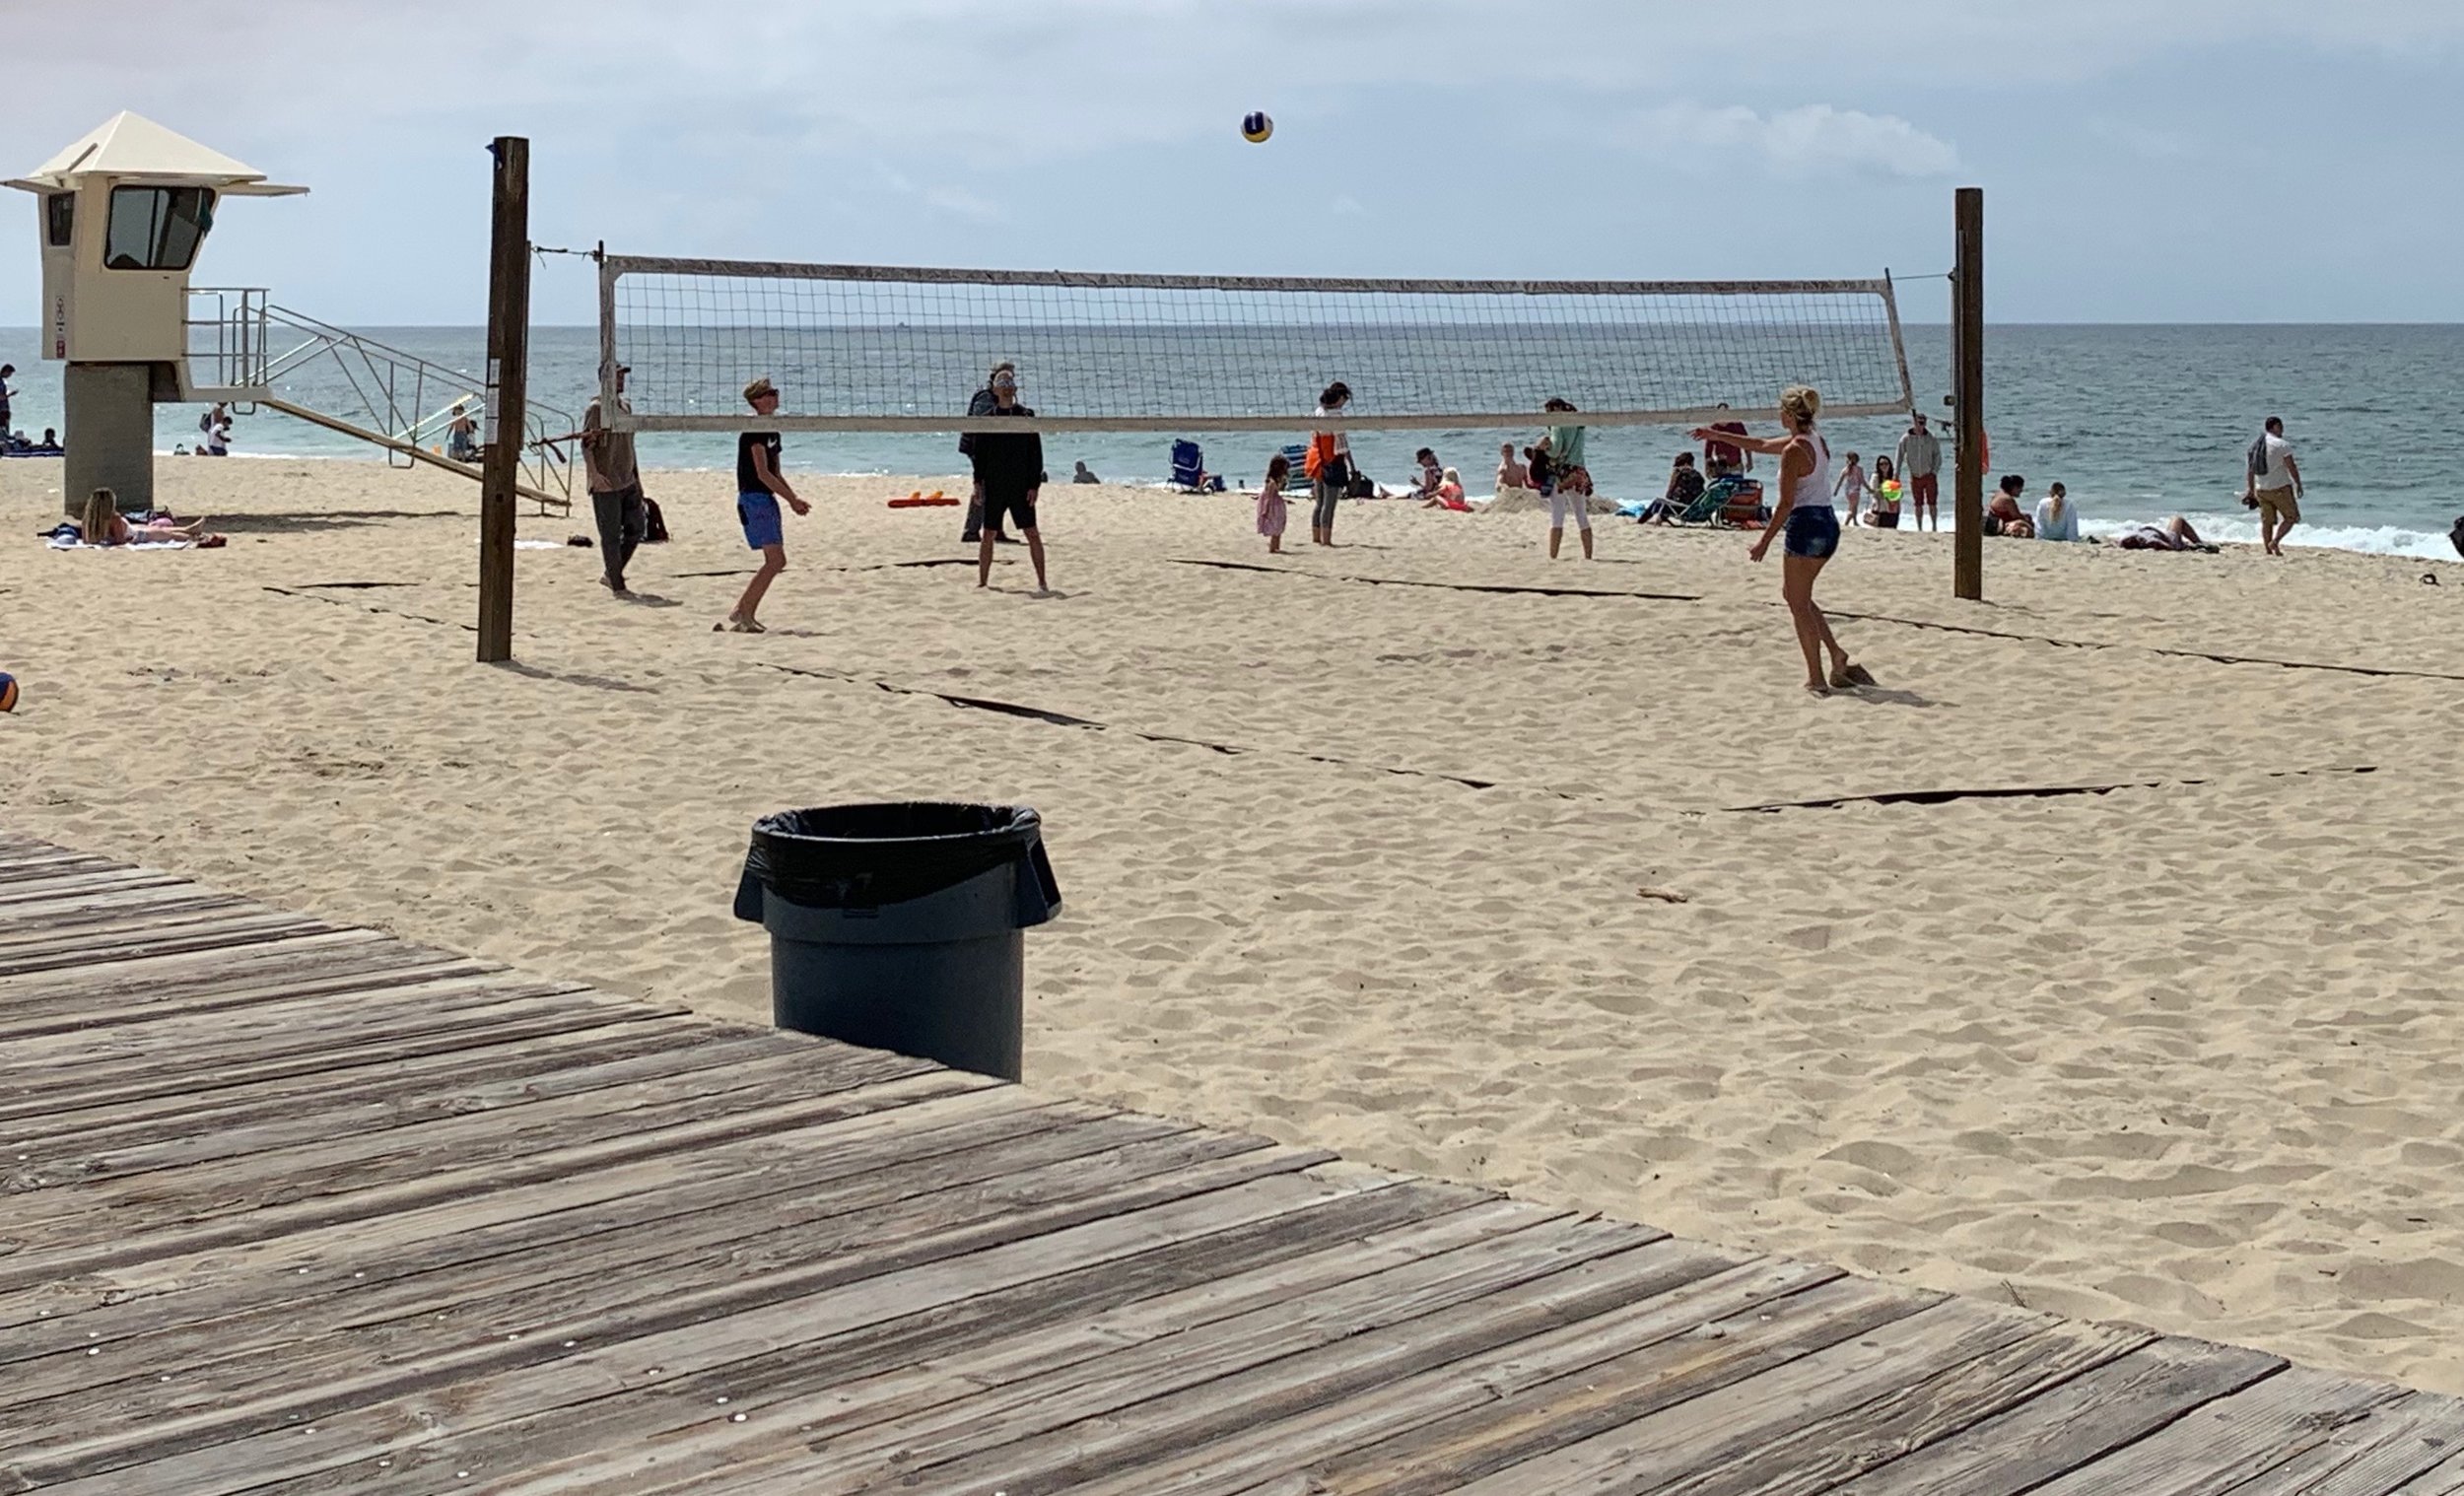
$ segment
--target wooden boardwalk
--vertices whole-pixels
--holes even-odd
[[[712,1021],[296,916],[20,838],[0,841],[0,1490],[125,1496],[333,1493],[1624,1493],[1895,1496],[2437,1496],[2464,1491],[2464,1403],[2222,1346],[1894,1288],[1822,1266],[1722,1251],[1618,1221],[1344,1164],[1327,1154],[1049,1097],[883,1054]]]

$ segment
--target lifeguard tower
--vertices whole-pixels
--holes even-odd
[[[44,359],[65,362],[63,388],[66,455],[63,500],[72,512],[95,487],[110,487],[126,510],[153,508],[153,405],[196,398],[187,359],[188,277],[223,197],[298,195],[307,188],[270,183],[264,173],[125,110],[72,144],[33,172],[5,184],[38,195],[43,296],[39,335]]]

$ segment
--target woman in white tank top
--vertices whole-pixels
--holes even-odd
[[[1821,402],[1817,391],[1800,384],[1783,391],[1779,402],[1786,434],[1778,438],[1725,437],[1731,443],[1780,457],[1780,499],[1769,522],[1749,549],[1752,561],[1762,561],[1775,535],[1784,536],[1782,587],[1808,671],[1807,691],[1824,697],[1833,690],[1873,685],[1876,679],[1842,649],[1813,596],[1814,583],[1840,542],[1840,525],[1832,501],[1829,449],[1814,426]],[[1715,436],[1706,429],[1693,433],[1699,441]],[[1826,676],[1823,666],[1826,651],[1831,665]]]

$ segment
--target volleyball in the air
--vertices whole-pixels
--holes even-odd
[[[1241,126],[1243,138],[1253,144],[1263,144],[1270,138],[1274,127],[1271,120],[1264,111],[1251,111],[1244,116]]]
[[[17,704],[20,692],[17,682],[13,676],[5,672],[0,672],[0,713],[12,712]]]

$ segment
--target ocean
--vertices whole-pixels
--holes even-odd
[[[1988,430],[1996,471],[2024,474],[2030,498],[2063,481],[2092,533],[2183,512],[2211,539],[2255,541],[2256,520],[2238,506],[2243,451],[2266,415],[2283,416],[2307,479],[2304,518],[2292,543],[2455,560],[2448,533],[2464,505],[2464,325],[2008,325],[1988,329]],[[948,436],[802,434],[788,437],[789,464],[831,473],[952,473],[961,462]],[[1356,432],[1354,454],[1371,476],[1400,487],[1414,476],[1413,449],[1429,444],[1475,495],[1489,492],[1500,431]],[[1602,494],[1620,499],[1657,497],[1683,436],[1669,428],[1601,427],[1590,432],[1587,454]],[[1169,434],[1056,435],[1046,444],[1057,477],[1080,458],[1108,482],[1158,483],[1168,471]],[[531,334],[532,397],[578,411],[590,394],[598,347],[594,328],[538,327]],[[239,418],[234,444],[240,455],[383,461],[373,448],[275,413]],[[40,361],[34,329],[0,329],[0,361],[16,364],[14,426],[30,434],[60,425],[58,365]],[[357,329],[440,365],[469,372],[483,367],[484,331],[475,327]],[[1288,438],[1201,434],[1209,468],[1254,486],[1273,448],[1306,436],[1300,420]],[[639,443],[646,468],[731,467],[732,442],[722,437],[649,434]],[[1947,328],[1918,325],[1905,331],[1922,409],[1939,415],[1949,380]],[[356,399],[336,365],[309,364],[285,391],[299,403],[347,415]],[[1838,422],[1827,428],[1835,451],[1887,452],[1896,442],[1898,422]],[[157,438],[164,452],[195,439],[197,406],[161,408]]]

